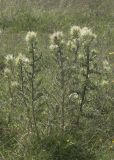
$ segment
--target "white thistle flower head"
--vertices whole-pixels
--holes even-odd
[[[102,80],[101,82],[101,86],[104,86],[109,84],[110,83],[106,80]]]
[[[93,55],[95,55],[99,52],[95,49],[92,49],[91,51]]]
[[[67,47],[70,49],[75,49],[76,47],[76,39],[72,39],[74,40],[69,40],[67,43]]]
[[[78,99],[79,97],[77,93],[73,93],[69,95],[69,99],[73,99],[74,101],[74,99]]]
[[[72,26],[70,30],[70,35],[74,38],[79,38],[80,36],[81,28],[78,26]]]
[[[86,40],[86,39],[90,38],[88,39],[92,40],[96,38],[96,36],[92,31],[92,30],[86,27],[85,27],[81,29],[81,38]]]
[[[12,81],[11,84],[12,87],[15,87],[19,85],[20,84],[16,81]]]
[[[58,45],[51,44],[49,47],[50,50],[53,51],[58,49]]]
[[[29,31],[27,34],[25,39],[27,43],[31,43],[35,42],[37,37],[37,33],[32,31]]]
[[[80,53],[79,55],[78,53],[78,57],[81,61],[82,60],[85,58],[84,54]]]
[[[109,63],[106,59],[105,61],[104,59],[103,64],[105,66],[109,65]]]
[[[111,69],[111,68],[108,61],[106,60],[104,60],[103,63],[103,67],[106,71],[110,71]]]
[[[7,75],[11,74],[11,70],[9,68],[5,68],[4,70],[4,74]]]
[[[14,58],[12,54],[8,54],[5,59],[6,59],[6,62],[13,61],[14,59]]]
[[[80,70],[80,74],[83,74],[81,75],[86,74],[86,69],[85,68],[81,68]],[[89,76],[89,75],[88,74],[88,76]]]
[[[51,44],[57,45],[61,44],[61,41],[63,44],[63,36],[64,38],[63,32],[58,31],[58,32],[53,33],[50,37]]]
[[[111,53],[107,53],[110,55],[114,55],[114,52],[109,52]]]
[[[19,54],[15,60],[15,63],[18,64],[20,62],[27,63],[31,62],[30,61],[26,56],[21,53],[19,53]]]

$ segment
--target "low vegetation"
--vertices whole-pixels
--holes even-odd
[[[61,1],[57,3],[49,1],[43,3],[35,1],[28,3],[21,1],[17,5],[17,1],[12,1],[8,7],[7,1],[0,2],[1,6],[0,27],[1,25],[0,39],[1,43],[0,58],[0,158],[4,160],[112,160],[114,156],[114,137],[113,132],[114,110],[113,108],[114,100],[113,96],[114,92],[113,63],[114,54],[113,49],[114,36],[113,21],[113,11],[110,9],[110,14],[107,10],[108,6],[108,1],[98,1],[90,2],[89,0],[85,3],[82,1],[78,2]],[[110,8],[114,4],[111,0]],[[37,7],[39,3],[39,8],[35,8],[35,4]],[[12,6],[12,10],[8,10]],[[77,9],[74,5],[78,5]],[[79,8],[84,6],[82,10]],[[107,15],[104,15],[106,10]],[[4,5],[6,10],[4,10]]]

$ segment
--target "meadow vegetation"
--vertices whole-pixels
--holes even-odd
[[[114,28],[113,24],[114,14],[113,8],[114,4],[113,0],[86,0],[61,0],[57,1],[53,0],[44,0],[40,1],[34,0],[23,1],[11,0],[1,0],[0,3],[0,87],[0,159],[3,160],[113,160],[114,156],[114,83]]]

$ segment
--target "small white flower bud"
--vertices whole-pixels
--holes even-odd
[[[16,57],[15,62],[17,64],[20,62],[27,63],[31,62],[30,61],[26,56],[21,54],[20,52],[19,55]]]
[[[104,60],[103,63],[103,67],[106,71],[110,71],[111,69],[111,68],[108,61],[106,60]]]
[[[74,40],[69,40],[67,43],[67,47],[70,49],[75,49],[76,47],[76,39],[72,39]]]
[[[93,30],[86,28],[88,27],[85,27],[81,29],[81,38],[86,41],[86,40],[89,41],[90,39],[90,41],[94,39],[96,39],[96,35],[91,31]]]
[[[19,85],[20,84],[16,81],[12,81],[11,84],[12,87],[15,87]]]
[[[12,54],[8,54],[5,59],[6,59],[6,62],[9,62],[14,60],[14,58]]]
[[[80,36],[81,28],[78,26],[72,26],[70,30],[70,35],[74,38],[79,38]]]
[[[49,47],[50,50],[53,51],[57,49],[58,49],[58,45],[51,44]]]
[[[9,68],[5,68],[4,70],[4,74],[7,75],[8,75],[12,72],[11,71]]]
[[[53,33],[50,37],[51,44],[58,45],[63,41],[63,35],[64,37],[63,32],[58,32],[60,31]]]
[[[37,33],[32,31],[29,31],[27,34],[25,39],[27,43],[31,43],[36,41],[37,35]]]
[[[79,97],[77,93],[73,93],[69,95],[69,99],[73,99],[74,101],[74,99],[78,99]]]

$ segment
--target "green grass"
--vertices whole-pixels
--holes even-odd
[[[86,12],[84,13],[78,13],[74,10],[68,9],[70,10],[65,10],[63,11],[59,9],[55,9],[55,12],[53,9],[49,11],[40,9],[35,14],[27,11],[20,11],[15,18],[13,15],[11,19],[5,18],[1,19],[0,23],[0,27],[4,29],[3,35],[4,34],[2,41],[4,45],[4,39],[6,41],[5,43],[9,45],[10,46],[15,45],[11,44],[13,40],[15,44],[15,40],[20,42],[16,45],[18,51],[19,48],[23,48],[24,47],[20,47],[22,40],[23,42],[23,36],[21,39],[21,35],[25,35],[22,33],[25,33],[30,30],[37,31],[37,32],[39,36],[39,42],[41,41],[46,42],[45,39],[47,39],[50,33],[51,33],[58,30],[62,30],[65,32],[69,30],[70,26],[74,25],[87,26],[92,28],[94,32],[98,35],[98,45],[101,50],[101,52],[104,52],[104,50],[108,50],[113,51],[114,49],[113,43],[114,39],[114,34],[113,21],[113,17],[109,16],[105,17],[106,16],[94,17],[95,16],[91,17]],[[105,45],[105,48],[101,48],[104,47]],[[8,52],[6,51],[5,51],[3,52]],[[16,52],[16,47],[15,50]]]
[[[5,55],[9,54],[13,54],[15,55],[22,51],[22,53],[26,52],[25,47],[26,45],[24,40],[25,38],[26,33],[30,30],[35,31],[37,31],[38,37],[38,44],[45,58],[44,59],[46,66],[44,72],[45,74],[48,70],[48,69],[47,65],[50,60],[51,62],[51,57],[48,49],[49,43],[49,38],[48,38],[51,33],[58,30],[62,30],[66,33],[70,28],[70,26],[74,25],[78,25],[82,27],[87,26],[93,29],[93,31],[97,34],[98,38],[98,42],[97,42],[96,46],[99,50],[101,55],[103,56],[107,56],[109,51],[110,52],[114,51],[114,26],[113,28],[114,22],[114,14],[107,13],[106,15],[104,11],[103,14],[97,17],[94,14],[90,16],[90,10],[84,6],[85,7],[84,9],[82,5],[82,8],[78,9],[75,6],[72,10],[72,7],[66,8],[54,8],[54,5],[49,7],[47,4],[45,9],[42,7],[37,9],[31,6],[32,9],[29,9],[23,8],[17,11],[16,13],[16,9],[13,15],[13,12],[9,17],[8,12],[0,16],[0,27],[3,31],[2,36],[0,39],[0,63],[3,63]],[[109,160],[109,158],[113,158],[113,153],[108,150],[107,152],[105,148],[105,152],[98,154],[99,160]],[[5,155],[6,153],[6,157],[13,154],[10,153],[12,151],[6,149],[3,150],[5,151],[0,151],[0,155],[4,154]],[[10,139],[12,135],[8,135],[4,138],[6,138]],[[13,160],[10,156],[9,159],[7,157],[7,160]],[[10,144],[8,144],[8,147],[10,147]],[[114,60],[111,59],[112,63]],[[2,139],[6,142],[7,140]],[[13,143],[14,144],[15,142],[15,138]],[[79,10],[82,9],[83,8],[83,10]]]

